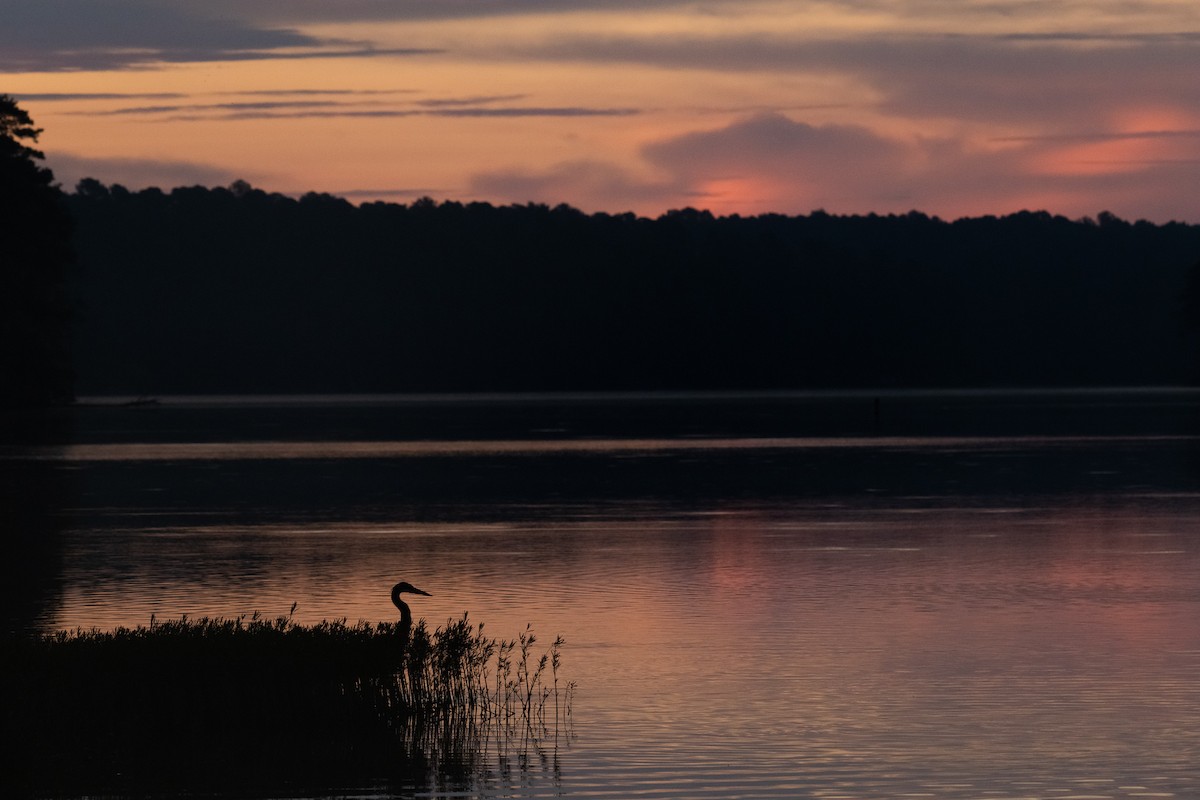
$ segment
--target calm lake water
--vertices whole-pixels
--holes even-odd
[[[467,611],[493,635],[509,637],[531,624],[544,640],[566,636],[563,674],[577,683],[571,737],[522,765],[503,764],[460,787],[359,785],[319,796],[632,798],[1200,798],[1200,393],[1180,391],[463,397],[170,399],[152,407],[86,406],[52,417],[8,418],[0,451],[7,526],[28,554],[8,577],[5,625],[46,630],[144,624],[151,617],[286,613],[295,601],[297,619],[393,619],[387,590],[403,578],[433,594],[413,599],[414,614],[436,624]]]

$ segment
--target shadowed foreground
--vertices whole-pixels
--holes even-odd
[[[303,627],[289,617],[181,620],[110,632],[74,631],[7,643],[3,677],[4,731],[7,784],[26,792],[205,790],[329,786],[395,781],[411,784],[469,777],[492,747],[501,755],[509,748],[526,748],[558,736],[569,715],[571,684],[558,687],[560,637],[540,659],[532,655],[536,637],[528,630],[512,641],[489,639],[464,616],[430,632],[422,620],[407,639],[395,624],[335,621]]]

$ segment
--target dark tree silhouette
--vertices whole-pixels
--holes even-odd
[[[0,406],[39,406],[69,401],[73,396],[67,332],[66,272],[71,260],[70,221],[63,196],[51,171],[39,163],[45,155],[27,144],[36,141],[41,130],[35,127],[31,118],[9,95],[0,95]]]
[[[354,204],[316,192],[294,199],[237,183],[228,188],[128,189],[86,181],[69,200],[77,221],[81,309],[75,348],[80,391],[89,394],[735,389],[865,387],[1176,385],[1194,380],[1193,355],[1178,310],[1200,243],[1200,226],[1123,221],[1110,214],[1080,222],[1038,211],[949,222],[922,214],[720,217],[687,208],[652,219],[535,205],[497,207],[486,203]]]
[[[1200,329],[1200,261],[1197,261],[1190,270],[1184,300],[1185,313],[1188,324],[1194,328]]]
[[[1190,343],[1193,362],[1192,374],[1194,383],[1200,383],[1200,261],[1196,261],[1190,269],[1183,297],[1183,314],[1187,331],[1187,337]]]

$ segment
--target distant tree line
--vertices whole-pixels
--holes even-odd
[[[74,344],[80,393],[123,393],[535,390],[1186,384],[1198,380],[1200,327],[1187,324],[1200,307],[1200,226],[1123,221],[1109,214],[1079,222],[1037,211],[948,222],[924,215],[714,217],[688,208],[653,219],[537,205],[499,207],[484,203],[353,204],[321,193],[293,199],[238,183],[228,188],[131,191],[86,179],[68,199],[76,224],[78,322]]]

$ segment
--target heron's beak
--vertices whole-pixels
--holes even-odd
[[[433,596],[429,593],[419,589],[417,589],[414,587],[412,591],[414,593],[426,596]]]

